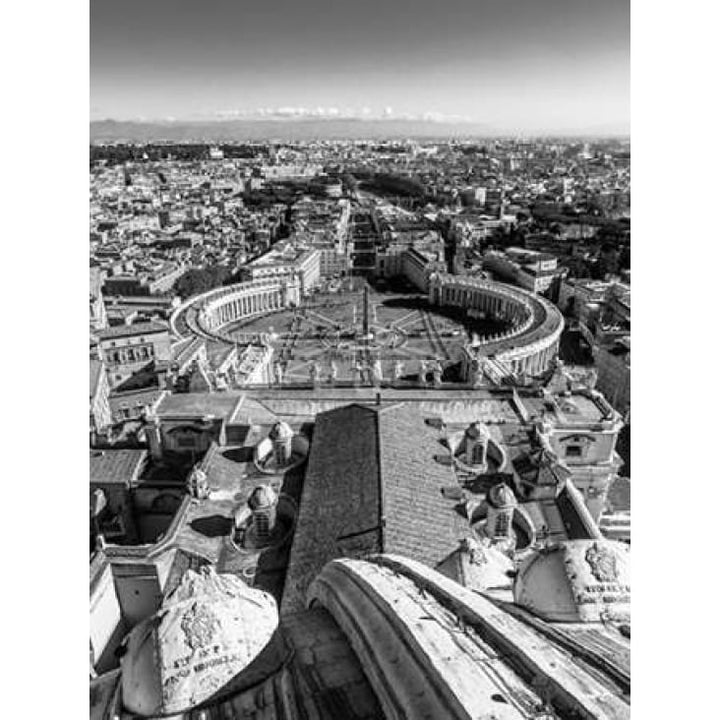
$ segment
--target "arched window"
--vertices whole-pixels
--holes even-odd
[[[509,519],[507,514],[503,513],[497,515],[495,526],[495,535],[498,536],[507,537],[509,534]]]
[[[481,464],[483,461],[483,445],[479,443],[474,446],[473,451],[472,464]]]

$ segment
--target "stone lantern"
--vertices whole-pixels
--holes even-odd
[[[277,466],[283,466],[290,463],[292,452],[292,443],[293,433],[291,427],[286,423],[281,421],[274,424],[270,431],[269,437],[273,444],[273,450]]]
[[[486,465],[487,461],[487,448],[490,437],[487,427],[482,422],[474,421],[465,431],[465,456],[467,465]]]
[[[253,490],[247,502],[248,506],[252,513],[252,524],[257,540],[261,542],[268,542],[276,524],[278,496],[274,490],[268,485],[260,485]]]
[[[484,532],[493,544],[502,544],[509,548],[514,545],[515,539],[512,527],[513,516],[517,506],[517,501],[511,488],[502,482],[490,488],[486,498],[488,507],[486,524]]]

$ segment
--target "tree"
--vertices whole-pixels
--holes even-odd
[[[183,299],[185,299],[223,285],[231,274],[228,267],[217,265],[213,265],[202,269],[194,268],[189,270],[180,277],[175,283],[173,291]]]

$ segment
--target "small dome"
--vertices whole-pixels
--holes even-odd
[[[251,493],[247,502],[248,506],[253,510],[271,507],[275,505],[278,499],[277,494],[270,485],[259,485]]]
[[[188,570],[177,588],[166,598],[157,613],[135,626],[125,641],[127,650],[121,659],[123,704],[129,712],[143,716],[171,715],[187,711],[211,697],[252,662],[269,642],[279,623],[276,601],[268,593],[249,587],[235,575],[219,574],[209,568],[203,568],[201,574]]]
[[[293,432],[289,425],[285,422],[281,421],[273,425],[269,433],[269,437],[273,440],[285,440],[290,438],[293,436]]]
[[[514,602],[546,620],[561,622],[598,622],[611,619],[622,619],[627,622],[630,617],[630,547],[624,543],[603,539],[599,540],[570,540],[532,553],[520,567],[514,589]]]
[[[490,434],[487,426],[480,422],[476,421],[469,425],[465,432],[467,437],[480,442],[487,442],[490,438]]]
[[[517,500],[511,488],[504,483],[499,483],[490,488],[487,494],[487,500],[489,504],[495,508],[511,508],[517,506]]]

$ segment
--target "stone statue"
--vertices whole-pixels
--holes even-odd
[[[313,362],[310,366],[309,371],[309,376],[310,380],[314,385],[318,381],[319,373],[319,367],[317,363]]]
[[[398,360],[396,360],[393,365],[393,377],[395,381],[400,380],[404,373],[404,366],[402,362]]]
[[[419,376],[419,381],[422,386],[426,386],[427,380],[428,365],[425,359],[420,361]]]
[[[484,361],[479,357],[477,357],[472,360],[471,371],[472,375],[471,380],[475,387],[482,385],[484,380]]]
[[[362,366],[360,362],[356,362],[352,369],[353,378],[353,382],[356,384],[362,382]]]
[[[597,384],[598,374],[596,368],[592,368],[588,374],[586,380],[586,384],[589,390],[594,390]]]
[[[439,387],[442,383],[442,377],[443,369],[441,364],[439,360],[435,360],[432,366],[433,383],[435,387]]]
[[[382,371],[382,364],[379,357],[375,359],[372,368],[372,380],[374,385],[379,385],[383,378]]]
[[[332,385],[334,385],[337,379],[338,374],[338,370],[337,365],[333,359],[330,363],[329,367],[328,382]]]
[[[372,370],[369,364],[363,363],[361,366],[361,379],[364,384],[372,384]]]
[[[207,475],[199,466],[195,466],[189,475],[187,483],[188,490],[191,496],[197,499],[206,499],[209,495],[209,487]]]
[[[273,367],[274,369],[274,376],[276,384],[281,385],[283,382],[284,377],[282,364],[279,362],[275,362]]]

